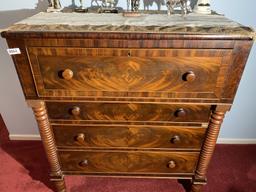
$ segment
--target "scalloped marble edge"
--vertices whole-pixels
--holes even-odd
[[[243,26],[234,28],[228,28],[224,26],[220,27],[191,27],[173,26],[169,27],[161,26],[129,26],[125,25],[121,26],[110,26],[112,25],[96,26],[87,25],[79,26],[75,26],[75,27],[67,25],[33,25],[17,24],[8,28],[4,31],[8,33],[23,32],[81,32],[103,32],[110,33],[108,32],[127,33],[161,33],[178,34],[212,35],[220,34],[223,35],[234,35],[237,37],[245,37],[254,38],[256,37],[255,33],[252,28]]]

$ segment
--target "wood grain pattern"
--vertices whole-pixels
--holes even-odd
[[[8,39],[7,43],[9,48],[19,48],[21,52],[21,54],[13,55],[12,58],[16,68],[18,75],[23,91],[24,95],[28,98],[33,98],[37,97],[37,93],[35,85],[34,80],[31,69],[29,64],[29,60],[26,54],[26,47],[23,39],[14,40],[12,39]]]
[[[214,151],[220,128],[224,118],[225,112],[223,111],[213,111],[211,116],[209,125],[205,139],[204,144],[203,144],[199,159],[194,178],[192,184],[191,188],[191,192],[200,192],[203,185],[201,184],[205,184],[206,179],[206,175],[207,169]]]
[[[187,153],[178,152],[174,153],[170,152],[128,152],[104,151],[100,152],[88,151],[84,151],[78,150],[76,151],[62,150],[58,151],[63,171],[67,172],[68,171],[87,173],[124,173],[122,174],[131,173],[135,175],[142,173],[152,174],[157,173],[161,174],[170,175],[177,173],[182,174],[193,173],[195,168],[197,159],[198,157],[198,153],[187,152]],[[168,168],[168,162],[172,160],[175,161],[177,166],[172,169]],[[87,160],[87,166],[81,166],[81,162]]]
[[[28,32],[3,31],[1,34],[2,37],[7,38],[19,39],[22,38],[26,39],[29,38],[47,38],[49,39],[54,38],[61,39],[63,38],[68,39],[72,38],[77,39],[126,39],[134,39],[138,40],[151,39],[157,40],[162,39],[174,39],[195,40],[193,39],[200,40],[228,40],[253,40],[252,35],[246,35],[244,36],[232,34],[208,34],[186,33],[152,33],[152,31],[145,33],[138,33],[112,32],[110,33],[109,31],[105,33],[103,32],[66,32],[62,31],[56,32],[58,31],[53,32],[43,31],[45,32],[33,31],[34,32],[26,31]]]
[[[57,146],[62,148],[66,147],[73,148],[101,148],[105,149],[110,148],[128,148],[133,149],[137,148],[144,149],[153,149],[151,148],[170,150],[174,149],[187,150],[200,150],[203,140],[205,132],[205,128],[195,127],[190,127],[186,128],[182,127],[165,127],[157,126],[159,127],[135,126],[85,126],[55,125],[52,126],[56,143]],[[80,139],[77,138],[81,135]]]
[[[45,107],[45,103],[42,101],[28,101],[28,104],[32,107],[35,117],[37,121],[40,133],[43,143],[44,148],[46,152],[47,156],[50,166],[51,172],[50,177],[51,175],[51,180],[53,181],[58,192],[65,192],[65,183],[58,158],[56,150],[57,150],[54,140],[54,138],[49,122],[47,112]]]
[[[222,60],[224,56],[228,56],[232,53],[227,50],[179,50],[171,49],[167,50],[155,49],[142,50],[134,49],[109,49],[49,48],[37,48],[29,48],[30,59],[37,86],[37,89],[40,96],[54,96],[60,92],[66,96],[91,96],[95,94],[99,96],[106,92],[149,92],[154,95],[158,92],[166,94],[171,93],[198,93],[207,94],[212,98],[220,97],[218,89],[222,82],[218,79],[218,75],[221,70]],[[66,70],[71,70],[74,74],[72,79],[67,80],[59,75]],[[191,71],[196,75],[195,80],[191,82],[186,80],[184,76]],[[114,93],[118,96],[119,93]],[[64,55],[70,55],[69,57]]]
[[[181,122],[208,122],[210,113],[211,105],[190,105],[174,104],[170,105],[166,104],[158,104],[128,103],[114,103],[78,102],[46,102],[48,112],[50,120],[65,120],[94,121],[109,122],[114,123],[115,121],[120,122],[132,122],[136,121],[145,123],[166,121]],[[72,111],[75,108],[79,108],[79,114],[73,114]],[[183,109],[185,113],[184,116],[179,115],[179,110]]]
[[[13,56],[16,68],[26,99],[39,100],[29,102],[33,108],[38,124],[52,172],[50,176],[55,185],[58,192],[65,192],[64,174],[75,174],[101,176],[168,178],[188,179],[182,184],[189,183],[185,189],[190,192],[198,192],[202,190],[202,185],[206,183],[206,172],[212,155],[219,130],[226,111],[230,109],[252,44],[252,29],[241,26],[235,28],[225,27],[220,28],[212,27],[171,27],[151,26],[138,28],[124,26],[116,27],[114,32],[112,27],[107,28],[107,32],[98,32],[106,30],[105,26],[95,26],[89,29],[88,26],[44,25],[40,26],[16,25],[1,33],[7,40],[10,48],[20,48],[22,54]],[[142,30],[130,33],[126,30]],[[209,121],[209,113],[213,110],[211,117]]]
[[[231,71],[225,76],[225,87],[223,90],[223,98],[228,98],[232,99],[236,92],[241,78],[243,72],[250,52],[250,50],[253,44],[253,41],[249,41],[245,42],[236,41],[235,44],[233,51],[234,58],[233,56],[232,58],[232,65],[229,65],[229,70],[227,71]]]
[[[78,99],[89,100],[95,99],[99,100],[119,100],[119,101],[127,99],[139,101],[144,100],[167,102],[201,102],[214,103],[218,102],[223,103],[232,103],[236,89],[231,89],[232,86],[238,84],[239,78],[235,78],[237,73],[241,73],[247,59],[242,60],[244,53],[249,52],[252,42],[251,40],[238,41],[226,39],[223,36],[221,41],[217,39],[213,40],[199,39],[199,36],[190,36],[190,38],[179,38],[174,35],[158,34],[130,34],[133,36],[128,40],[130,36],[123,34],[116,35],[118,34],[111,33],[111,39],[101,39],[104,37],[97,33],[94,37],[91,33],[90,39],[36,39],[32,38],[24,40],[20,40],[8,38],[11,47],[33,46],[68,47],[89,47],[98,48],[102,47],[125,48],[155,48],[190,49],[198,50],[204,48],[210,49],[232,50],[235,45],[243,45],[247,44],[244,49],[240,49],[242,46],[237,46],[236,50],[230,55],[223,56],[222,63],[215,90],[215,94],[202,92],[199,93],[193,92],[186,93],[184,92],[108,92],[91,91],[87,94],[83,91],[76,91],[68,96],[60,90],[56,91],[49,90],[44,96],[40,95],[41,99],[52,99],[51,97],[67,99],[80,98]],[[16,66],[22,84],[25,95],[27,99],[38,99],[38,94],[33,84],[33,78],[37,79],[37,75],[32,74],[28,62],[23,59],[27,58],[26,51],[22,51],[22,54],[14,56],[15,60],[22,57],[22,60],[16,60],[20,63]],[[233,68],[233,63],[239,64],[240,67]],[[140,40],[135,40],[136,38],[140,38]],[[245,50],[240,52],[239,50]],[[211,57],[212,54],[208,56]]]
[[[235,42],[234,40],[228,40],[224,39],[218,40],[219,39],[209,40],[201,40],[197,38],[192,38],[188,39],[182,38],[171,38],[171,36],[167,37],[163,34],[154,39],[152,34],[137,34],[130,37],[124,34],[119,36],[115,36],[112,38],[106,38],[103,34],[100,38],[98,33],[98,36],[94,38],[49,38],[51,39],[43,38],[44,39],[38,38],[30,38],[26,40],[27,47],[68,47],[73,48],[71,47],[78,48],[76,47],[89,48],[133,48],[131,49],[140,48],[138,49],[145,48],[150,49],[154,48],[156,49],[160,48],[165,49],[165,48],[182,49],[186,48],[189,49],[233,49]]]

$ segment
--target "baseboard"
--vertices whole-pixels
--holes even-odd
[[[256,144],[256,138],[254,139],[248,139],[232,138],[219,138],[217,141],[218,144]]]
[[[9,137],[10,140],[41,140],[41,139],[40,135],[24,135],[14,134],[10,134]]]
[[[256,144],[256,138],[254,139],[241,139],[237,138],[233,139],[229,138],[219,138],[217,142],[219,144]],[[14,134],[10,134],[9,136],[10,140],[41,140],[41,139],[40,135],[22,135]]]

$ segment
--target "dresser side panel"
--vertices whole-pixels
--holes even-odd
[[[15,65],[18,76],[23,90],[24,96],[25,94],[26,99],[36,99],[37,97],[37,92],[36,90],[32,72],[30,67],[29,60],[28,56],[27,55],[26,46],[23,39],[7,39],[8,47],[11,48],[19,48],[21,52],[21,54],[13,55],[12,58]]]
[[[253,44],[253,41],[236,41],[235,44],[233,51],[233,56],[231,59],[228,69],[228,73],[226,74],[225,83],[222,94],[222,101],[228,101],[232,103],[234,98],[241,79],[246,63],[250,53],[251,48]]]

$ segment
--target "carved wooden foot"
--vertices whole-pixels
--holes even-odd
[[[189,189],[186,191],[191,192],[201,192],[204,185],[206,185],[207,181],[206,183],[206,179],[202,180],[197,180],[194,178]]]
[[[57,177],[51,176],[51,180],[54,184],[57,192],[66,192],[65,182],[64,180],[64,176],[60,177]]]
[[[48,159],[51,171],[50,175],[51,179],[55,185],[57,192],[65,192],[65,186],[64,177],[61,171],[60,166],[57,155],[57,150],[55,145],[52,131],[50,126],[48,117],[44,102],[43,101],[33,100],[26,101],[30,107],[32,107],[34,114],[38,124],[40,133],[45,151]]]
[[[202,187],[206,184],[206,180],[202,181],[198,181],[187,179],[179,179],[178,182],[182,185],[186,192],[200,192],[202,191]]]

